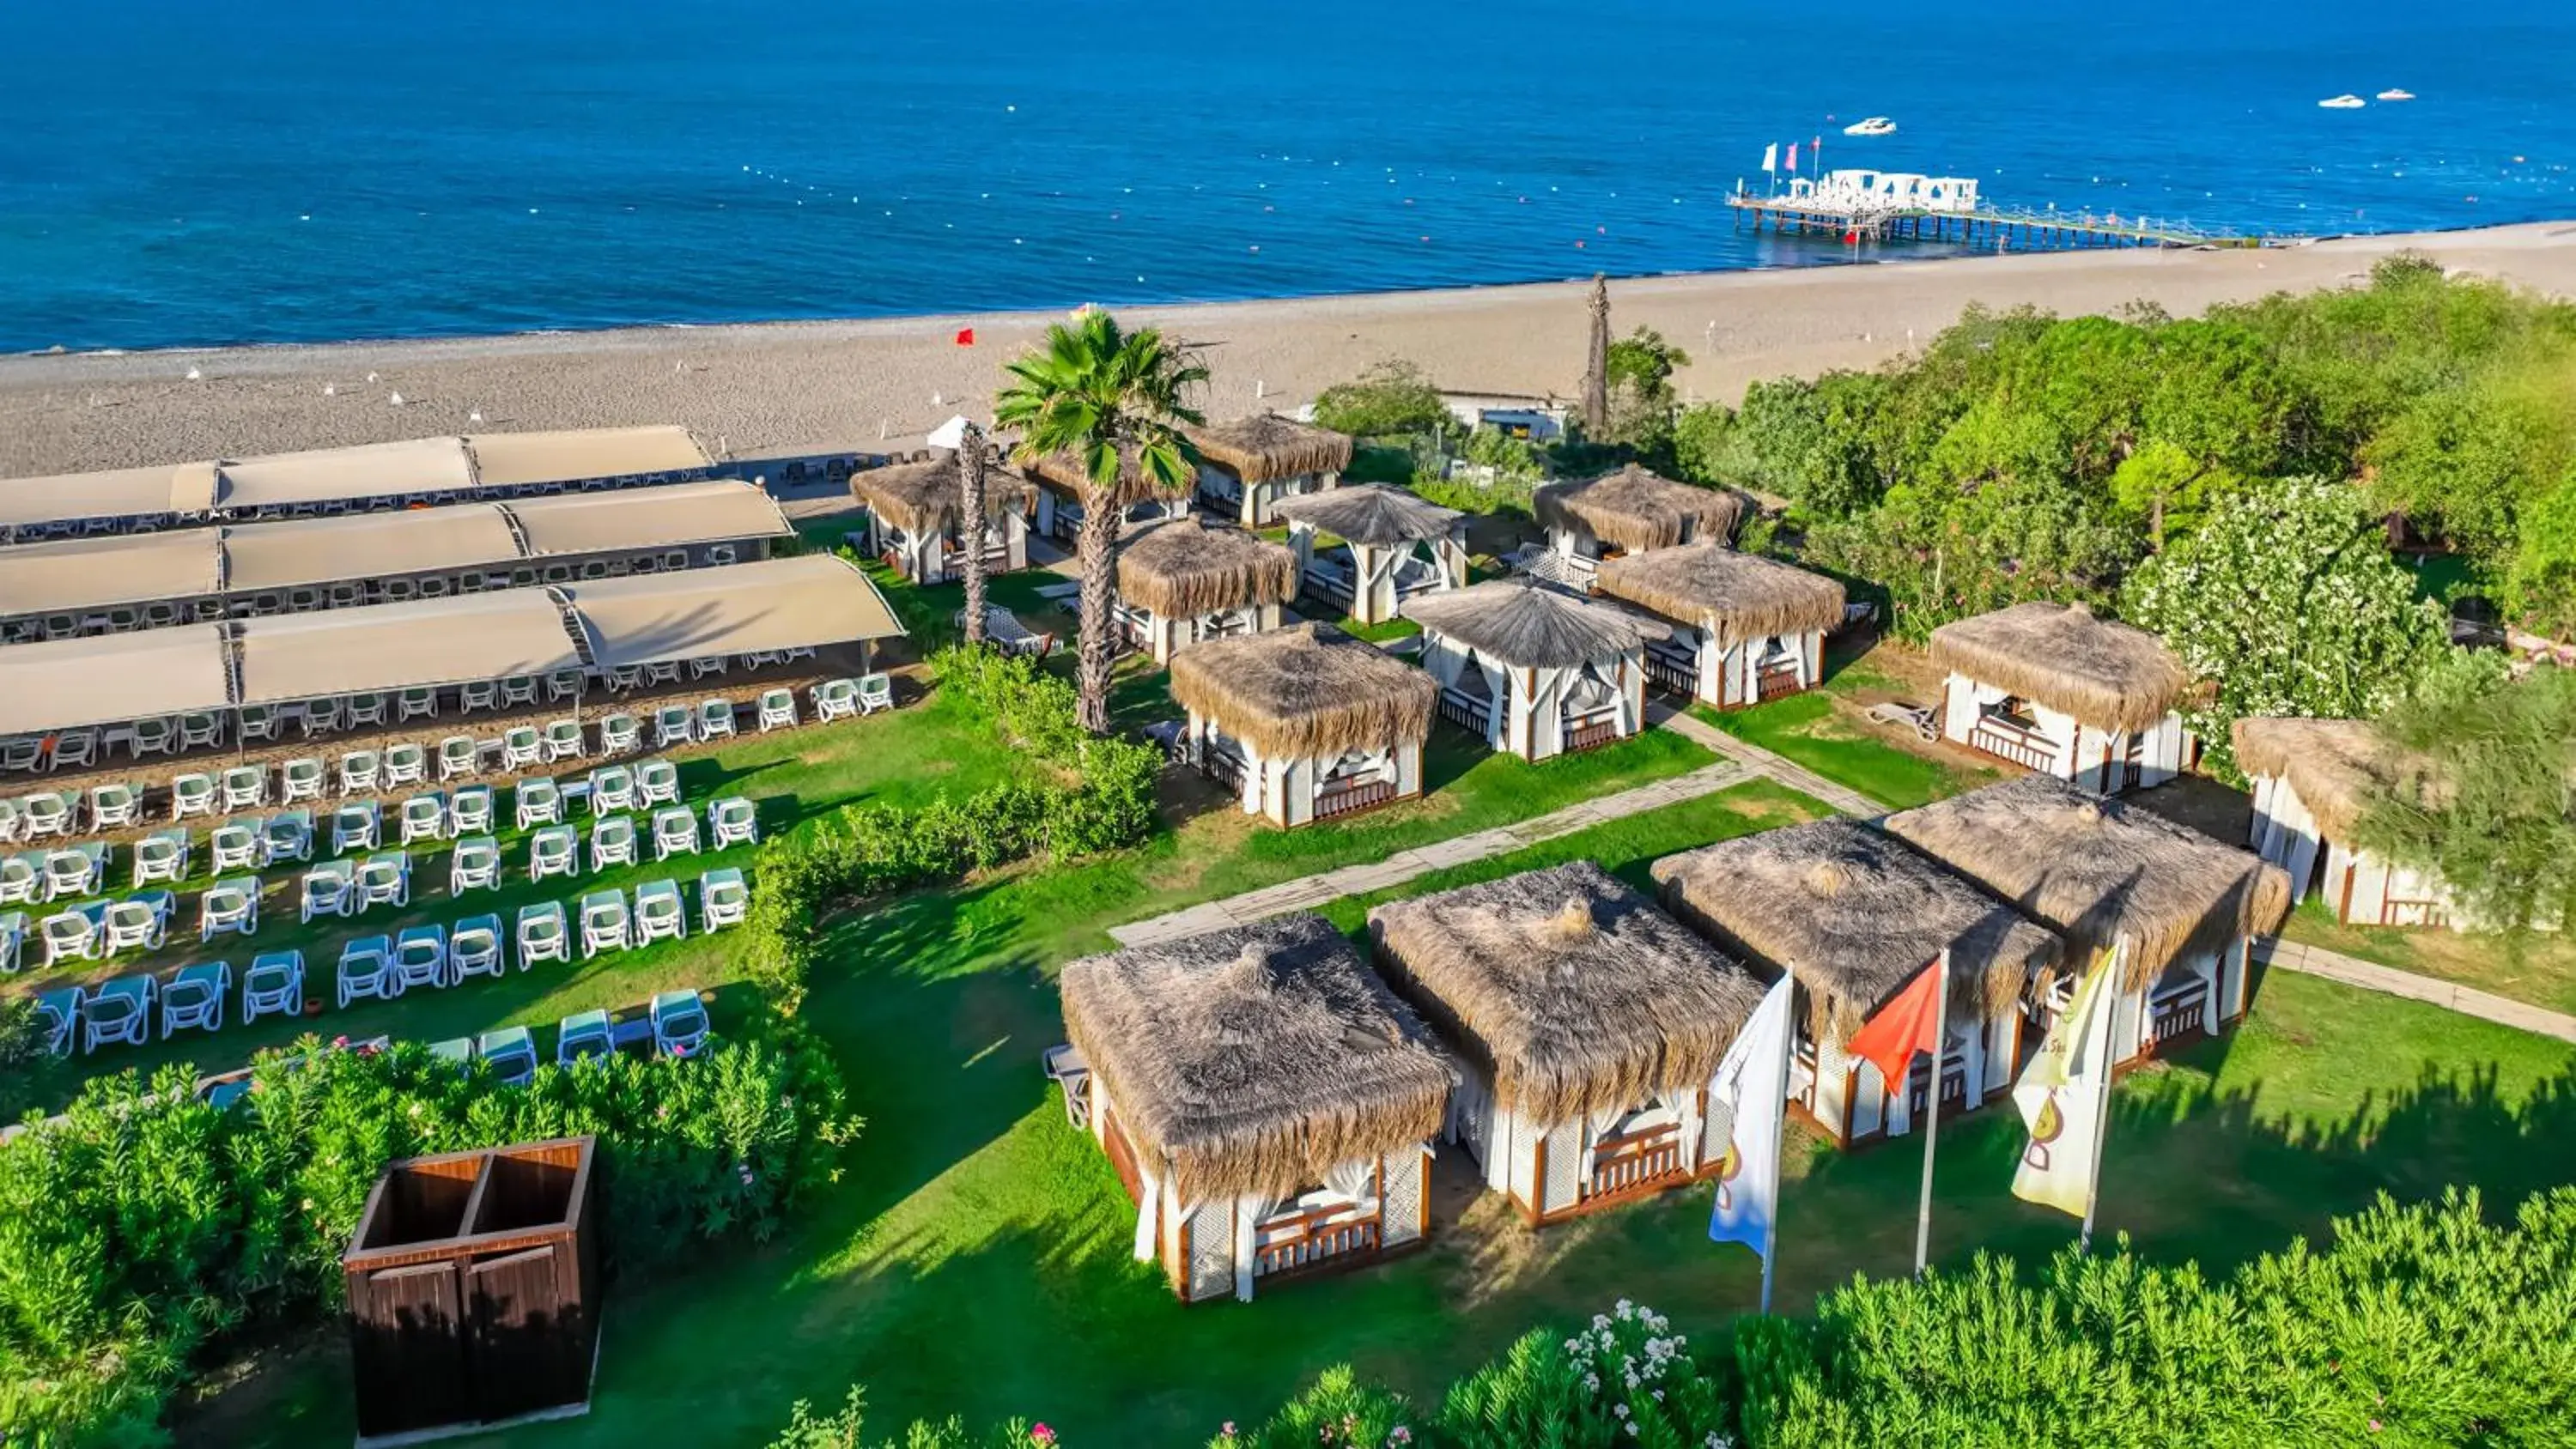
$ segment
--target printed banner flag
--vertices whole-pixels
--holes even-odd
[[[2098,1157],[2103,1080],[2106,1073],[2111,1012],[2108,989],[2110,952],[2100,954],[2011,1093],[2031,1135],[2011,1185],[2014,1196],[2082,1218],[2087,1215]]]
[[[1798,143],[1793,141],[1789,146],[1786,157],[1786,171],[1793,176],[1797,171]]]
[[[1767,144],[1760,168],[1767,173],[1776,173],[1778,168],[1779,150],[1777,142]]]
[[[1710,1084],[1709,1102],[1712,1112],[1722,1102],[1730,1106],[1731,1139],[1717,1172],[1716,1196],[1709,1231],[1712,1242],[1743,1242],[1768,1259],[1777,1205],[1787,1063],[1792,1046],[1792,979],[1785,974],[1771,989],[1729,1049]]]
[[[1915,1054],[1937,1050],[1939,1025],[1935,1018],[1941,987],[1941,961],[1937,959],[1922,969],[1914,981],[1860,1028],[1847,1044],[1847,1054],[1871,1062],[1891,1091],[1901,1088]]]

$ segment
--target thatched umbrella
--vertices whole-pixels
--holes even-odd
[[[1762,997],[1762,986],[1745,969],[1587,860],[1375,907],[1369,925],[1378,961],[1409,999],[1490,1072],[1498,1104],[1541,1126],[1640,1106],[1651,1094],[1677,1095],[1703,1087]]]
[[[1610,342],[1610,308],[1604,275],[1596,273],[1588,308],[1590,321],[1586,371],[1583,378],[1583,416],[1587,434],[1596,441],[1606,435],[1608,423],[1608,353]]]
[[[1205,461],[1249,484],[1316,474],[1337,474],[1349,467],[1355,444],[1347,435],[1267,411],[1227,422],[1183,428],[1184,434],[1195,444]]]
[[[910,536],[940,535],[957,529],[962,514],[960,454],[940,449],[927,459],[857,472],[849,478],[854,499]],[[1024,477],[1005,469],[987,467],[985,486],[987,522],[998,521],[1016,505],[1024,515],[1035,506],[1036,488]]]
[[[1449,1085],[1448,1068],[1419,1017],[1387,989],[1345,937],[1319,916],[1304,914],[1076,960],[1063,969],[1059,982],[1067,1030],[1114,1105],[1115,1118],[1148,1170],[1168,1164],[1184,1202],[1251,1193],[1276,1198],[1319,1183],[1337,1164],[1401,1152],[1433,1138],[1441,1128]]]
[[[1807,989],[1816,1039],[1846,1039],[1944,950],[1951,952],[1950,1020],[1956,1027],[1995,1022],[2013,1013],[2033,980],[2056,966],[2063,950],[2058,938],[1903,841],[1852,820],[1828,820],[1750,835],[1659,860],[1651,868],[1667,907],[1746,959],[1793,974]]]
[[[1408,599],[1401,612],[1430,631],[1457,641],[1482,657],[1508,668],[1569,669],[1620,657],[1670,635],[1668,626],[1619,608],[1583,599],[1521,578],[1485,582],[1463,589]]]
[[[1267,633],[1203,641],[1182,650],[1171,660],[1170,689],[1175,701],[1266,758],[1334,758],[1348,752],[1420,744],[1428,735],[1438,689],[1428,675],[1330,626],[1309,623]]]
[[[2369,721],[2347,719],[2247,718],[2233,722],[2232,740],[2238,764],[2248,775],[2285,778],[2325,838],[2347,840],[2373,796],[2384,794],[2424,772],[2424,762],[2391,749]]]
[[[1744,510],[1744,500],[1735,493],[1675,482],[1634,463],[1592,479],[1542,485],[1533,496],[1537,520],[1551,531],[1587,533],[1596,540],[1633,552],[1672,547],[1686,539],[1724,541],[1732,537]]]
[[[1417,542],[1435,542],[1449,537],[1467,515],[1432,503],[1407,490],[1370,483],[1282,500],[1274,510],[1280,517],[1308,525],[1350,543],[1377,548],[1391,548]]]
[[[1596,581],[1601,590],[1710,633],[1724,648],[1749,639],[1828,632],[1842,625],[1846,594],[1839,581],[1712,542],[1663,548],[1603,562]]]
[[[2285,873],[2248,853],[2124,802],[2096,798],[2055,777],[2033,774],[1890,816],[1884,828],[1984,886],[2062,936],[2074,961],[2130,942],[2123,988],[2138,990],[2175,962],[2277,927],[2291,900]]]
[[[1192,518],[1161,523],[1135,536],[1118,550],[1115,576],[1120,599],[1164,619],[1189,619],[1233,609],[1282,604],[1294,596],[1299,578],[1295,556],[1287,549],[1234,527],[1212,527]]]
[[[2151,728],[2176,707],[2192,682],[2187,669],[2159,638],[2136,628],[2097,617],[2087,605],[2033,601],[1941,626],[1932,633],[1927,654],[1934,665],[2039,703],[2107,733],[2134,733]]]

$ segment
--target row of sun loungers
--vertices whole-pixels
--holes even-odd
[[[686,938],[689,928],[680,884],[665,879],[638,885],[631,899],[621,889],[594,892],[579,901],[577,916],[556,900],[526,906],[506,935],[500,915],[487,913],[448,926],[429,924],[353,939],[343,946],[335,970],[335,1002],[341,1010],[360,999],[390,1000],[417,989],[446,989],[477,975],[502,976],[514,960],[522,972],[544,961],[588,960],[604,953]],[[219,1031],[236,986],[229,962],[215,961],[180,967],[167,975],[141,974],[117,978],[92,988],[66,987],[37,997],[56,1054],[69,1054],[76,1040],[85,1054],[108,1044],[143,1045],[151,1039],[156,1010],[161,1040],[187,1030]],[[306,1008],[307,967],[300,949],[255,955],[239,982],[240,1020],[246,1025],[270,1015],[301,1016]],[[746,919],[749,890],[739,869],[724,869],[703,874],[697,884],[699,929],[711,933]]]

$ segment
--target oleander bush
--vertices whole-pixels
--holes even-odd
[[[151,1442],[161,1404],[195,1356],[230,1333],[317,1323],[340,1302],[339,1260],[382,1167],[398,1158],[574,1135],[596,1135],[602,1259],[612,1273],[645,1272],[725,1239],[767,1239],[810,1192],[838,1174],[837,1157],[858,1130],[830,1055],[788,1022],[755,1039],[719,1039],[704,1055],[679,1063],[615,1055],[570,1070],[544,1066],[527,1088],[500,1086],[482,1066],[463,1073],[413,1043],[382,1051],[338,1049],[313,1038],[256,1060],[251,1091],[229,1109],[199,1102],[189,1067],[95,1078],[65,1114],[0,1147],[0,1444]]]

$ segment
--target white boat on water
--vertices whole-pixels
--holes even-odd
[[[2402,102],[2416,99],[2413,93],[2399,88],[2391,88],[2377,93],[2376,99],[2383,102]]]
[[[1884,136],[1896,133],[1898,126],[1890,119],[1883,116],[1872,116],[1843,128],[1843,134],[1850,136]]]
[[[2355,109],[2364,107],[2366,102],[2356,95],[2347,93],[2331,98],[2322,100],[2317,103],[2321,108],[2334,109]]]

